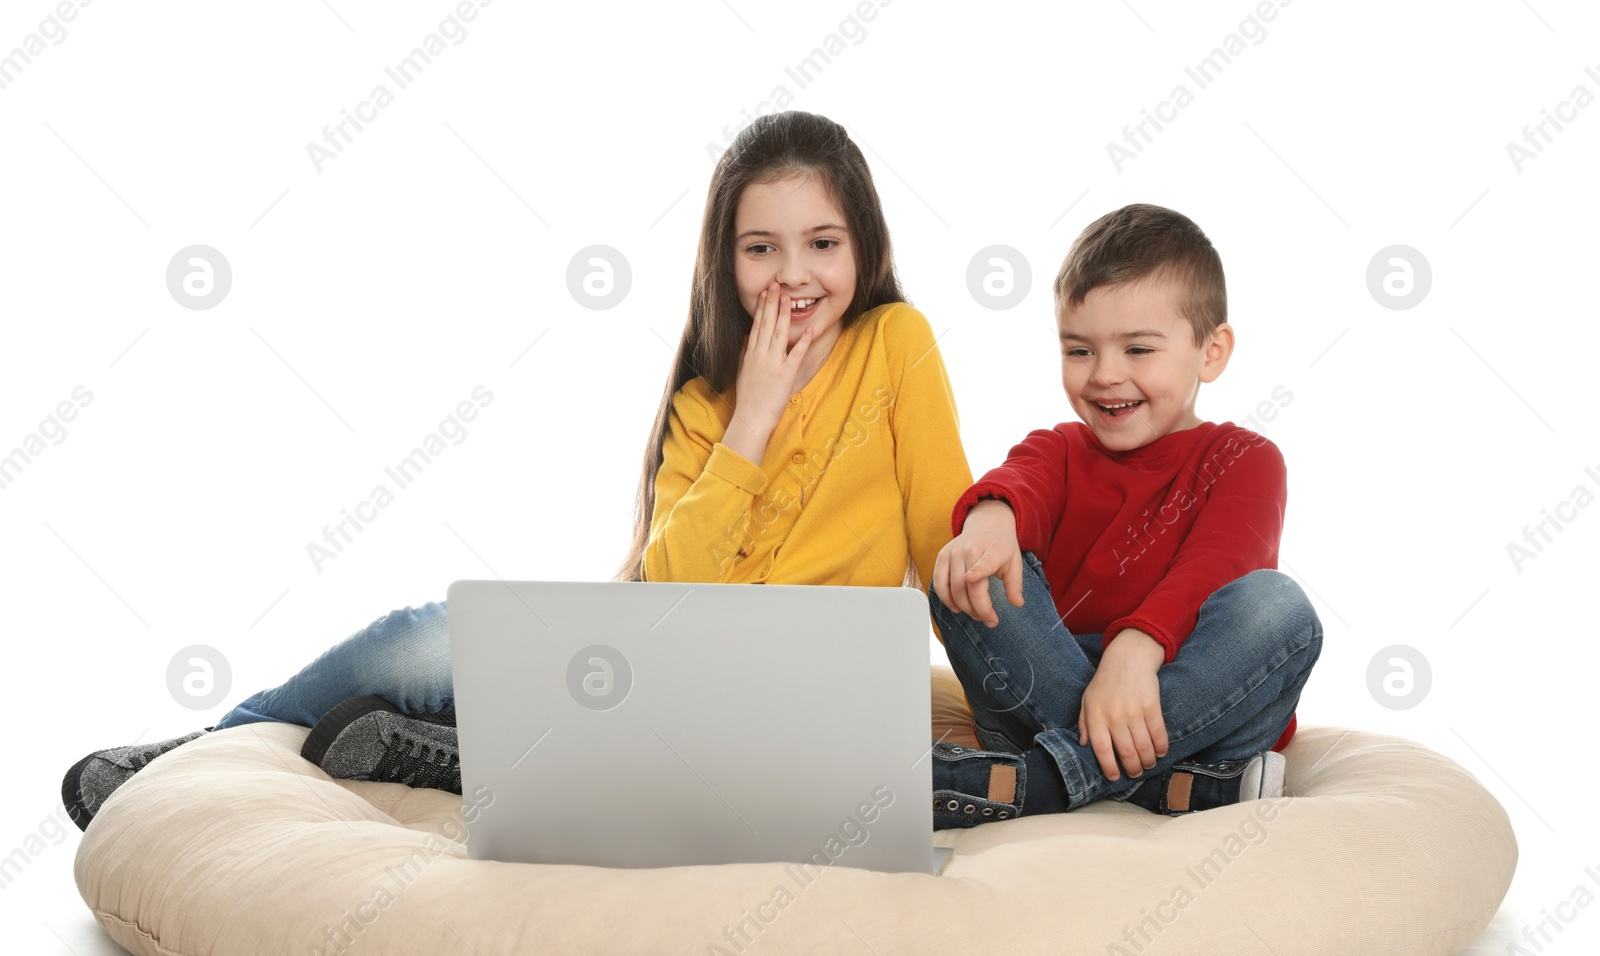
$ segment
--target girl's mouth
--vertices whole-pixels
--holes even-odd
[[[791,299],[791,321],[804,321],[814,314],[822,297]]]
[[[1093,403],[1103,419],[1112,420],[1119,419],[1127,416],[1144,404],[1143,400],[1131,400],[1115,403],[1103,403],[1097,402]]]

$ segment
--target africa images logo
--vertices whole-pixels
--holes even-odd
[[[566,676],[569,693],[579,705],[594,711],[608,711],[620,706],[628,697],[633,685],[632,667],[626,657],[616,648],[601,643],[584,647],[576,652],[569,662]]]

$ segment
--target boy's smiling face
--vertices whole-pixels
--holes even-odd
[[[1171,433],[1192,428],[1202,422],[1193,409],[1201,382],[1213,382],[1225,368],[1233,346],[1232,328],[1223,322],[1197,347],[1191,323],[1178,310],[1183,285],[1159,272],[1132,282],[1094,288],[1077,307],[1061,305],[1057,310],[1062,360],[1063,387],[1076,413],[1109,450],[1129,452]]]

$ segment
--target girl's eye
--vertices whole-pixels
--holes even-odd
[[[763,243],[758,243],[750,246],[747,251],[758,255],[769,251],[773,248],[771,244]]]
[[[840,245],[840,240],[828,238],[826,239],[818,239],[812,244],[821,249],[825,250],[834,248]]]

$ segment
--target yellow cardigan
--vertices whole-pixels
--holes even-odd
[[[717,396],[702,377],[685,384],[674,396],[644,563],[644,578],[650,581],[891,586],[907,584],[908,563],[914,565],[918,582],[925,586],[939,550],[951,540],[951,509],[972,482],[948,377],[927,318],[906,303],[893,303],[868,311],[840,335],[823,365],[801,391],[793,394],[758,466],[721,443],[736,404],[733,388]]]

